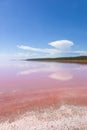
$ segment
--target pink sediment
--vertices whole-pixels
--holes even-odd
[[[50,108],[48,107],[53,106],[57,107],[65,104],[72,105],[78,105],[82,106],[87,105],[87,90],[86,88],[82,89],[82,88],[77,89],[67,88],[63,88],[58,90],[57,89],[45,91],[31,92],[14,93],[14,94],[12,93],[8,95],[0,95],[0,100],[1,98],[0,105],[0,119],[3,120],[9,119],[11,120],[17,116],[17,117],[24,113],[28,111],[32,111],[33,110],[35,111],[39,109]]]

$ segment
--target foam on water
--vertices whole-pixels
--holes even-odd
[[[53,107],[48,108],[36,111],[29,112],[23,115],[21,115],[21,117],[13,122],[4,122],[0,124],[0,130],[78,130],[76,129],[81,130],[87,130],[87,106],[82,106],[66,105],[61,105],[61,106],[57,108]]]

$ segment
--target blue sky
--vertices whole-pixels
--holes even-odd
[[[5,58],[9,57],[10,58],[20,58],[45,57],[58,57],[62,56],[81,55],[87,55],[87,0],[0,0],[0,57]]]

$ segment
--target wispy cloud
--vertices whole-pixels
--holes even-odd
[[[87,51],[75,50],[72,49],[72,46],[75,45],[74,42],[73,42],[69,40],[60,40],[56,41],[48,43],[48,45],[51,45],[49,46],[53,48],[44,48],[46,49],[42,48],[34,48],[30,46],[21,45],[17,45],[17,48],[24,50],[30,51],[44,53],[48,55],[46,56],[54,56],[58,55],[61,56],[61,54],[69,54],[67,55],[71,54],[82,55],[87,55]]]
[[[56,47],[51,49],[47,48],[44,49],[40,48],[35,48],[28,46],[22,45],[18,45],[16,46],[20,49],[26,50],[39,52],[53,54],[60,53],[66,49],[68,49],[73,45],[75,44],[71,41],[67,40],[61,40],[57,41],[49,43],[47,44],[53,47]]]
[[[73,52],[81,55],[87,55],[87,51],[83,51],[77,50],[79,51],[75,51]]]
[[[2,60],[6,59],[4,60],[8,59],[6,60],[17,59],[23,59],[36,57],[40,56],[36,53],[31,53],[27,52],[29,53],[19,52],[18,53],[4,54],[0,54],[0,59]]]
[[[54,54],[60,52],[58,53],[62,52],[59,50],[59,51],[56,49],[51,49],[47,48],[43,49],[39,48],[35,48],[28,46],[21,45],[17,45],[18,48],[20,49],[32,51],[45,53]]]

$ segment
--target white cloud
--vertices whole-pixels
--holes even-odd
[[[17,45],[18,48],[25,50],[33,51],[45,53],[48,53],[52,55],[57,53],[61,53],[64,49],[68,49],[69,48],[73,45],[75,44],[71,41],[67,40],[58,40],[60,41],[57,41],[53,42],[47,44],[56,48],[51,49],[47,48],[44,49],[40,48],[34,48],[29,46],[21,45]]]
[[[56,48],[61,49],[65,49],[69,48],[75,44],[71,41],[67,40],[57,40],[59,41],[55,41],[48,44]]]
[[[59,51],[56,49],[50,49],[46,48],[44,49],[38,48],[34,48],[29,46],[19,45],[21,46],[17,45],[18,48],[20,49],[32,51],[39,52],[52,54],[58,53],[62,52],[59,50]]]
[[[31,53],[27,52],[27,53],[22,52],[18,52],[18,53],[4,54],[0,54],[0,60],[4,61],[5,59],[5,61],[8,60],[19,59],[23,59],[36,57],[40,56],[36,53]]]
[[[74,42],[69,40],[59,40],[52,42],[48,43],[48,45],[51,45],[47,48],[35,48],[30,46],[24,45],[17,45],[17,48],[21,49],[19,50],[21,51],[16,53],[10,54],[0,54],[0,58],[1,60],[6,59],[4,60],[15,59],[19,59],[23,58],[21,59],[26,58],[24,59],[29,58],[35,58],[39,57],[37,58],[52,57],[57,57],[68,56],[73,55],[71,56],[75,55],[73,56],[78,55],[87,55],[87,51],[79,50],[74,50],[70,48],[74,45]],[[26,52],[25,52],[21,50],[26,50]],[[52,48],[49,48],[50,47]]]
[[[19,58],[27,58],[32,57],[30,58],[34,57],[37,57],[39,55],[35,53],[31,54],[32,53],[26,53],[18,52],[20,53],[16,53],[14,56],[14,57]]]
[[[18,48],[25,50],[37,51],[41,51],[40,50],[39,48],[33,48],[29,46],[21,45],[17,45]]]
[[[74,53],[77,53],[81,55],[87,55],[87,51],[83,51],[77,50],[79,51],[74,51]]]
[[[69,54],[80,55],[87,55],[87,51],[77,50],[71,50],[71,48],[74,44],[75,43],[69,40],[59,40],[57,41],[56,41],[48,43],[48,45],[49,45],[54,48],[34,48],[29,46],[21,45],[17,45],[17,48],[24,50],[30,51],[33,52],[31,51],[36,52],[40,52],[39,55],[40,57],[40,53],[45,53],[44,57],[45,56],[48,57],[52,56],[50,57],[54,56],[52,57],[59,56],[59,57],[64,56],[61,54],[65,54],[63,55],[68,54],[69,57]],[[41,57],[43,57],[42,55]]]

